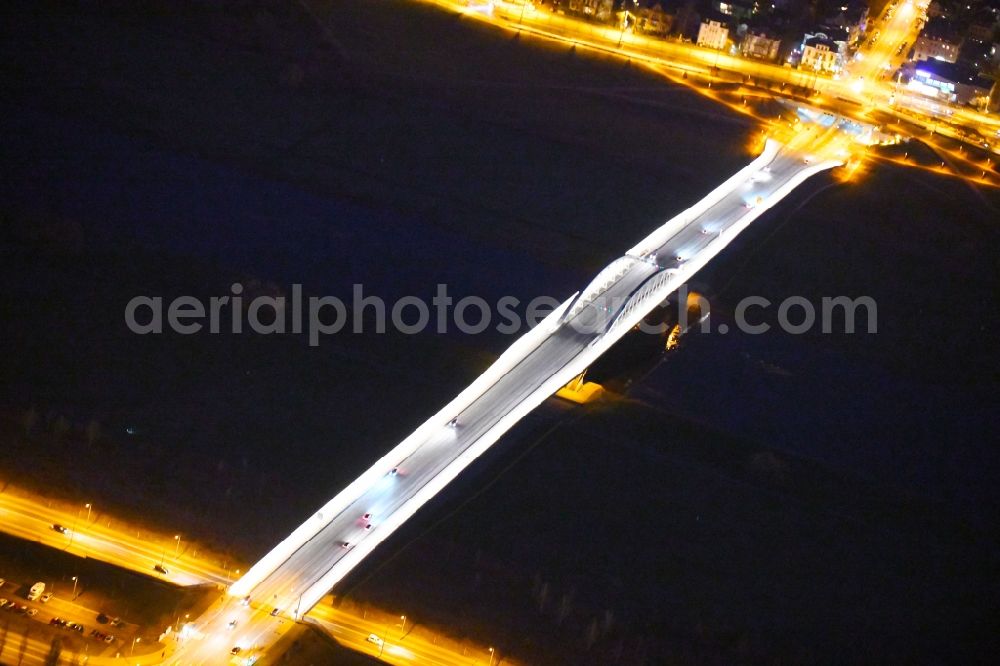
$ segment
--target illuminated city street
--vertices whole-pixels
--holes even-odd
[[[73,512],[62,507],[44,506],[37,499],[5,492],[0,494],[0,529],[13,536],[50,545],[82,557],[91,557],[150,576],[157,576],[148,562],[159,563],[161,555],[169,573],[163,577],[178,585],[224,585],[228,576],[239,575],[239,569],[228,570],[204,557],[197,558],[188,553],[178,556],[171,550],[157,554],[154,533],[138,538],[121,529],[113,529],[97,521],[76,521]],[[368,638],[373,634],[385,635],[382,659],[388,663],[422,663],[471,665],[482,662],[482,653],[488,654],[487,648],[465,648],[463,653],[444,645],[440,637],[429,637],[425,631],[404,633],[397,631],[386,633],[386,626],[325,604],[318,604],[308,615],[308,621],[316,623],[342,644],[366,653],[381,652]],[[287,620],[271,617],[267,612],[256,612],[224,597],[202,618],[196,619],[180,641],[193,651],[168,663],[215,663],[236,644],[249,648],[256,644],[263,648],[282,635],[289,627]],[[175,638],[167,638],[164,646],[131,646],[138,664],[161,663],[158,653],[166,649],[172,652],[179,647]],[[51,648],[48,639],[29,637],[27,650],[25,663],[43,663]],[[77,613],[67,611],[69,603],[57,597],[42,607],[46,612],[38,616],[39,621],[47,622],[51,614],[76,619]],[[53,523],[71,525],[75,543],[68,545],[68,537],[51,529]],[[121,663],[113,658],[98,659],[96,646],[88,663]],[[89,622],[96,614],[93,610],[80,609],[80,621]],[[240,631],[232,632],[227,625],[233,617],[240,618]],[[5,649],[12,651],[17,643],[9,638]]]
[[[529,33],[542,38],[566,42],[670,67],[676,72],[691,72],[710,77],[727,73],[804,88],[824,95],[816,102],[830,101],[840,113],[847,108],[836,104],[837,99],[849,100],[868,108],[878,107],[881,112],[892,112],[891,105],[930,128],[938,123],[937,130],[943,131],[948,123],[979,130],[985,136],[993,136],[1000,127],[1000,119],[968,109],[949,109],[922,101],[897,89],[898,85],[889,74],[903,62],[900,45],[913,43],[925,6],[909,1],[900,3],[899,8],[887,22],[882,15],[874,21],[882,27],[879,38],[859,50],[856,59],[843,74],[833,78],[826,74],[737,57],[694,45],[662,40],[591,24],[563,15],[553,14],[527,3],[432,0],[436,4],[463,14],[471,19],[490,22],[512,31]],[[1000,151],[998,143],[993,141],[992,151]],[[955,138],[965,139],[964,134],[955,132]]]

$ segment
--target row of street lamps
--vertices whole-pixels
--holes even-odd
[[[383,631],[383,639],[379,647],[379,652],[378,656],[380,659],[383,653],[386,640],[388,640],[388,633],[387,629],[388,625],[387,624]],[[396,624],[393,626],[399,626],[401,629],[400,641],[405,635],[405,628],[407,616],[405,614],[400,616],[401,623]],[[493,660],[495,652],[494,647],[488,647],[489,657],[488,666],[493,666]]]
[[[75,534],[78,522],[83,509],[87,508],[87,517],[86,522],[90,522],[92,515],[92,511],[93,507],[92,503],[88,502],[79,508],[77,514],[73,529],[70,535],[70,545]],[[179,559],[179,550],[182,539],[181,535],[178,534],[173,536],[175,543],[175,559]],[[401,631],[401,639],[405,634],[407,615],[399,615],[401,622],[395,625],[400,627]],[[73,586],[72,599],[75,600],[79,581],[79,576],[72,576]],[[130,649],[130,656],[134,653],[135,645],[141,641],[141,637],[136,636],[133,640]],[[492,646],[487,648],[490,656],[489,662],[489,666],[493,666],[493,660],[495,651]],[[165,549],[162,550],[160,564],[162,565],[165,558]],[[379,657],[382,656],[385,640],[380,646]],[[241,569],[236,569],[234,573],[238,578],[241,572]],[[227,580],[230,579],[230,571],[227,567]],[[386,639],[388,638],[387,629],[383,633]]]

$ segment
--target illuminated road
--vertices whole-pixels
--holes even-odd
[[[164,579],[180,585],[191,585],[205,583],[228,584],[225,570],[208,562],[192,558],[176,548],[173,539],[160,544],[152,543],[148,535],[144,538],[108,526],[105,522],[87,519],[85,510],[74,512],[58,507],[41,506],[36,500],[8,493],[1,493],[0,501],[0,528],[8,534],[47,545],[83,557],[93,557],[117,566]],[[58,533],[50,528],[55,522],[67,528],[67,534]],[[161,576],[154,570],[154,566],[162,563],[168,573]]]
[[[0,644],[0,664],[21,664],[25,666],[44,665],[51,651],[51,643],[48,638],[31,634],[25,635],[23,627],[9,626],[4,633],[3,640]],[[62,653],[67,656],[74,654],[70,649]]]
[[[860,51],[861,58],[848,64],[844,72],[836,77],[817,72],[741,57],[679,41],[662,39],[633,33],[614,26],[587,21],[573,16],[549,12],[524,3],[501,0],[421,0],[474,20],[489,23],[499,28],[633,59],[713,79],[723,72],[819,92],[823,94],[813,102],[835,113],[852,111],[837,99],[852,101],[868,111],[875,109],[930,128],[935,125],[938,131],[954,139],[980,145],[981,140],[967,136],[974,130],[991,141],[993,150],[1000,152],[996,133],[1000,126],[1000,118],[965,107],[959,107],[908,92],[891,79],[891,73],[902,64],[919,31],[920,20],[925,16],[926,0],[897,2],[890,19],[885,20],[886,12],[870,19],[868,32]],[[965,126],[970,132],[946,126],[951,124]],[[879,37],[868,43],[877,30]]]
[[[753,220],[814,173],[839,165],[846,153],[847,138],[837,130],[811,127],[786,147],[770,140],[762,155],[691,208],[672,219],[603,270],[578,297],[567,300],[546,319],[514,343],[501,357],[463,392],[306,521],[230,587],[230,596],[250,598],[253,607],[298,617],[305,613],[361,560],[521,418],[585,368],[720,251]]]
[[[191,558],[182,549],[176,557],[171,537],[136,536],[135,531],[109,528],[107,518],[88,520],[85,509],[79,512],[61,505],[49,506],[47,501],[5,491],[0,496],[0,529],[8,534],[156,577],[151,567],[163,558],[169,572],[167,578],[177,584],[224,584],[230,572],[206,559]],[[379,646],[367,640],[372,632],[385,639],[381,660],[396,664],[447,664],[451,666],[471,666],[487,662],[487,648],[467,643],[457,644],[424,631],[407,631],[404,639],[399,629],[380,621],[375,611],[367,618],[322,604],[314,607],[307,617],[346,647],[371,655],[379,655]],[[263,649],[290,627],[289,620],[253,612],[226,597],[195,622],[194,627],[203,638],[190,637],[180,646],[172,639],[153,648],[140,643],[128,663],[161,664],[160,653],[166,650],[167,663],[221,663],[228,660],[229,650],[236,644],[251,646],[257,636]],[[27,626],[33,628],[25,645],[24,664],[42,663],[50,648],[45,623],[52,614],[86,623],[96,615],[96,611],[80,608],[60,598],[68,589],[60,588],[35,620],[18,617]],[[114,654],[113,648],[84,640],[78,654],[87,656],[92,664],[108,663],[123,664],[121,659],[98,658],[97,653]],[[16,662],[13,651],[20,648],[22,636],[11,624],[11,634],[5,645],[0,663]],[[64,535],[50,529],[53,523],[71,526],[72,535]],[[239,629],[231,630],[226,626],[232,617],[240,617]],[[66,643],[64,654],[77,654],[74,644]],[[0,595],[12,597],[13,592]]]

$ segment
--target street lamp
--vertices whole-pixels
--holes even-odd
[[[400,616],[401,622],[401,636],[406,633],[405,632],[406,615],[402,615]]]
[[[73,582],[73,588],[71,600],[75,600],[76,596],[77,587],[78,581],[78,576],[72,576],[71,579]]]
[[[130,657],[134,654],[134,650],[135,644],[141,642],[141,637],[137,636],[133,639],[130,650]]]
[[[181,540],[181,536],[179,535],[175,535],[174,538],[176,543],[175,550],[175,559],[177,559],[179,555],[179,547]]]
[[[180,619],[181,619],[179,615],[178,615],[175,626],[175,631],[179,632],[181,628]],[[186,613],[184,616],[185,622],[186,625],[188,621],[189,620],[190,614]]]
[[[624,13],[623,17],[621,30],[617,48],[621,48],[623,41],[624,37],[624,33],[628,25],[629,13],[628,9],[624,9],[624,3],[623,5]],[[637,0],[632,0],[632,4],[637,7]]]
[[[75,535],[79,521],[80,515],[82,508],[78,508],[78,511],[75,517],[72,530],[70,531],[68,548],[72,546]]]
[[[92,505],[91,503],[87,503],[86,502],[85,507],[88,511],[87,521],[89,524],[91,517]]]
[[[386,624],[383,630],[383,636],[381,641],[379,645],[379,651],[378,656],[379,660],[382,657],[386,640],[388,637],[388,625]]]
[[[492,666],[493,663],[494,649],[493,647],[489,647],[488,650],[490,655],[489,662],[489,666]]]

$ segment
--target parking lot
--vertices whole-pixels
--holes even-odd
[[[34,583],[8,580],[0,576],[0,618],[4,615],[20,616],[25,622],[26,633],[46,633],[85,645],[87,654],[101,654],[114,655],[135,638],[138,627],[127,623],[119,617],[110,616],[98,610],[81,605],[71,598],[65,598],[54,593],[41,580]],[[72,592],[68,592],[67,597],[72,597]]]

